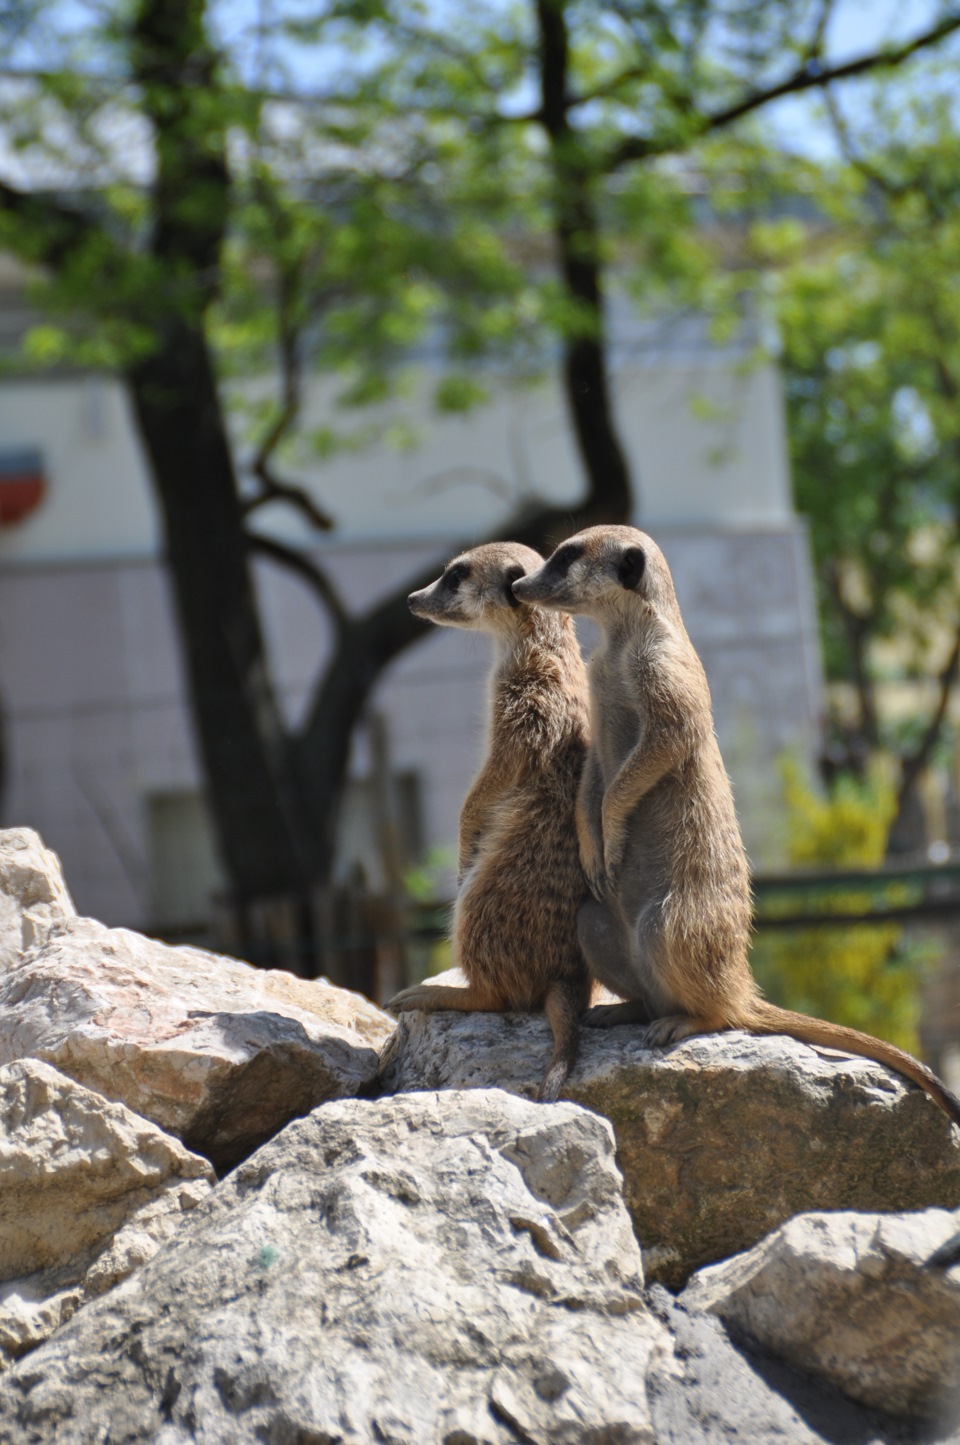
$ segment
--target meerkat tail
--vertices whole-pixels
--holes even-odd
[[[933,1099],[954,1123],[960,1124],[960,1099],[949,1090],[930,1069],[896,1046],[854,1029],[778,1007],[763,1000],[758,1000],[746,1028],[757,1034],[783,1034],[807,1043],[828,1047],[877,1061],[919,1086]]]
[[[580,1034],[580,1015],[582,1011],[582,988],[569,981],[561,979],[553,982],[547,991],[544,1008],[554,1036],[554,1049],[551,1061],[539,1087],[537,1096],[540,1101],[551,1102],[555,1100],[578,1058]]]

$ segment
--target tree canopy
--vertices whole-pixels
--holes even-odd
[[[903,824],[917,780],[945,736],[950,695],[957,680],[960,651],[960,303],[956,281],[960,252],[960,134],[951,96],[952,76],[941,67],[927,67],[922,80],[893,94],[877,91],[854,133],[836,103],[833,109],[842,159],[818,180],[819,234],[813,246],[808,226],[780,232],[777,298],[788,406],[790,445],[797,507],[809,520],[816,563],[829,676],[850,685],[849,701],[834,716],[836,763],[862,772],[870,756],[885,748],[900,760],[899,821]],[[877,697],[883,677],[932,681],[923,707],[898,718]]]
[[[352,613],[317,559],[256,529],[256,514],[266,501],[291,504],[319,531],[335,525],[321,495],[307,494],[284,470],[284,447],[300,425],[304,381],[314,367],[336,373],[347,404],[380,398],[412,345],[429,334],[443,339],[437,402],[450,408],[474,403],[486,383],[476,363],[496,357],[559,366],[585,480],[578,516],[534,502],[497,529],[541,548],[574,523],[625,519],[637,495],[612,414],[604,302],[613,271],[641,305],[664,295],[701,297],[706,255],[692,231],[684,171],[716,137],[735,136],[770,104],[901,66],[960,29],[956,7],[937,6],[895,40],[838,53],[833,0],[669,0],[532,0],[467,8],[376,0],[265,8],[252,15],[204,0],[146,0],[91,6],[54,0],[9,0],[0,12],[6,45],[0,84],[0,243],[36,267],[48,319],[29,340],[36,365],[71,358],[117,371],[126,381],[161,511],[200,746],[223,854],[238,900],[308,889],[328,878],[351,735],[381,671],[423,632],[403,599],[427,578],[415,577],[364,614]],[[276,703],[249,564],[256,551],[295,571],[327,612],[335,640],[300,729],[290,730]],[[277,376],[277,394],[247,411],[247,449],[234,444],[224,408],[229,378],[268,368]],[[924,204],[890,193],[890,207]]]

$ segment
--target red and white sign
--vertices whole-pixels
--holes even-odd
[[[19,524],[41,504],[46,488],[41,452],[32,449],[15,452],[0,452],[0,528]]]

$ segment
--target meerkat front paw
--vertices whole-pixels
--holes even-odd
[[[581,863],[590,893],[599,901],[604,901],[608,891],[608,881],[603,859],[602,850],[591,847],[581,849]]]
[[[591,894],[598,902],[604,902],[610,896],[611,884],[605,870],[601,867],[596,873],[585,873],[586,881]]]
[[[623,847],[613,848],[605,847],[603,874],[605,881],[608,895],[615,891],[622,865],[623,857]]]

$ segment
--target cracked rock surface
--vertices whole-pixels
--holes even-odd
[[[653,1442],[646,1383],[652,1364],[670,1369],[671,1336],[644,1304],[640,1256],[622,1200],[611,1132],[606,1122],[569,1104],[540,1106],[491,1090],[331,1103],[292,1124],[227,1178],[153,1259],[105,1298],[90,1305],[0,1381],[0,1438],[71,1445],[109,1441],[298,1442],[490,1442]]]
[[[36,1060],[25,1060],[0,1067],[0,1364],[19,1356],[43,1340],[87,1300],[112,1287],[148,1259],[172,1235],[184,1216],[210,1193],[214,1177],[210,1164],[122,1105],[110,1102]]]
[[[614,1128],[625,1196],[643,1252],[646,1277],[679,1289],[695,1269],[746,1250],[795,1214],[818,1210],[898,1211],[960,1204],[960,1131],[923,1092],[874,1062],[811,1047],[785,1037],[760,1038],[737,1032],[694,1038],[662,1051],[646,1048],[640,1028],[623,1026],[607,1031],[583,1029],[580,1060],[561,1095],[609,1118]],[[411,1012],[403,1014],[382,1056],[382,1085],[389,1090],[503,1088],[531,1097],[550,1050],[550,1030],[542,1016]]]
[[[915,1213],[892,1215],[842,1213],[805,1215],[794,1218],[748,1252],[698,1272],[681,1296],[686,1306],[719,1315],[741,1337],[797,1367],[821,1376],[858,1401],[893,1413],[935,1419],[954,1412],[960,1401],[960,1265],[947,1269],[927,1268],[926,1260],[960,1229],[960,1214],[934,1209]]]

